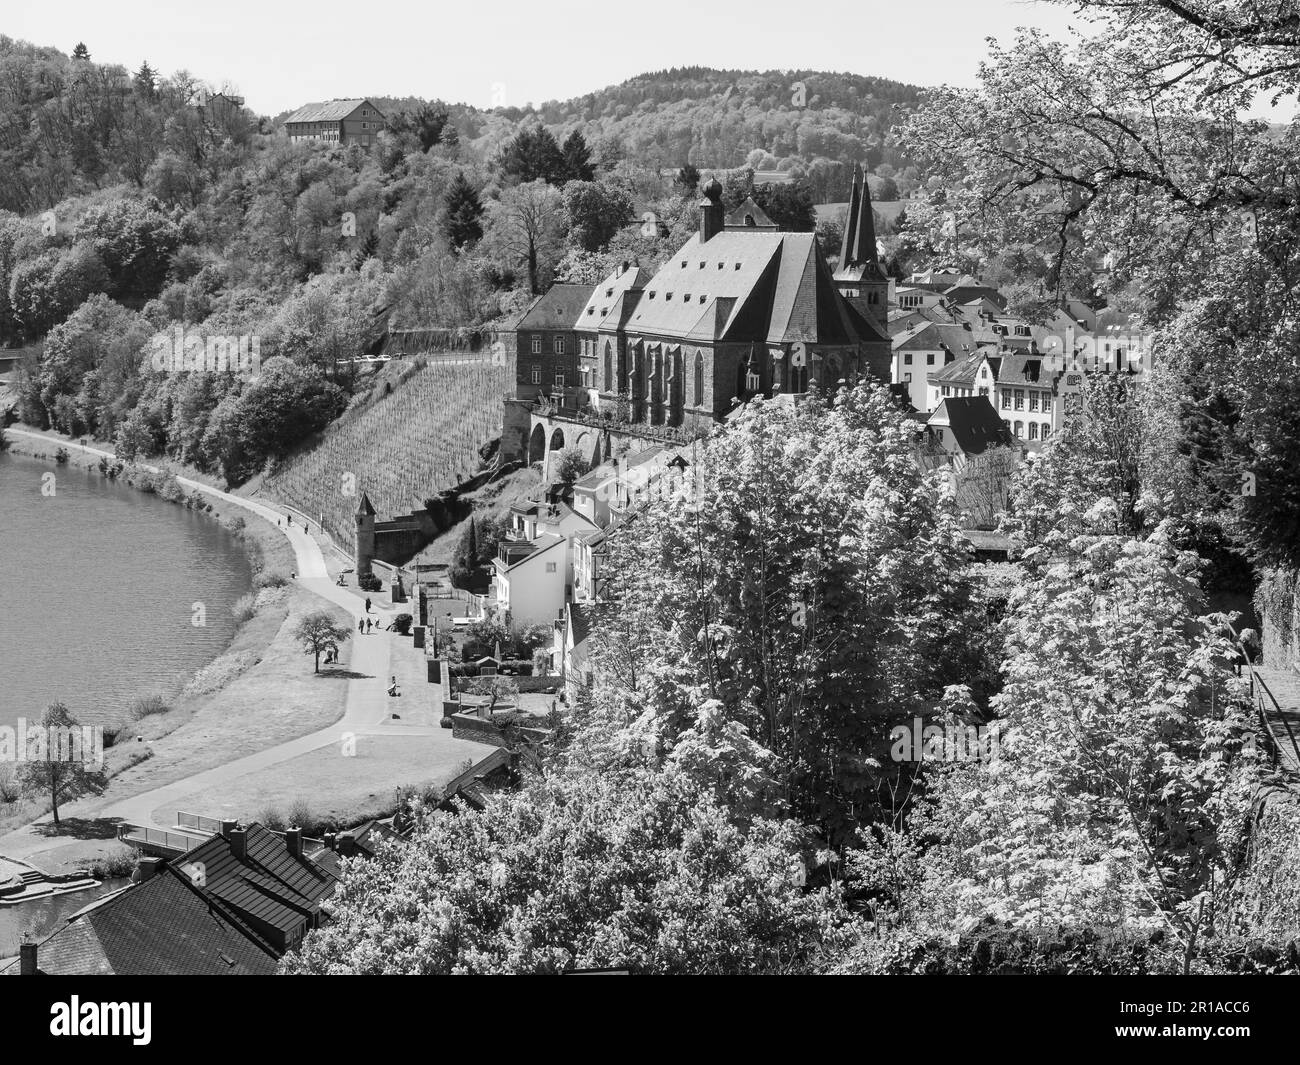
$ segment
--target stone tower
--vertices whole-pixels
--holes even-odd
[[[358,579],[372,574],[372,565],[375,547],[375,510],[364,491],[355,516],[356,530],[356,569]]]
[[[866,173],[855,163],[848,213],[845,220],[839,265],[834,275],[835,282],[841,293],[883,329],[887,329],[889,282],[880,265],[874,222],[874,215]]]

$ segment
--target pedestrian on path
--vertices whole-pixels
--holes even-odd
[[[365,602],[365,610],[368,615],[371,611],[371,601],[370,597],[366,597]]]
[[[360,619],[358,621],[358,628],[359,632],[364,632],[364,620]]]

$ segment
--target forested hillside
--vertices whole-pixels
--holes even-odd
[[[70,54],[0,37],[0,345],[29,351],[17,382],[19,416],[31,424],[115,441],[124,454],[172,454],[238,483],[285,456],[345,408],[357,382],[356,356],[373,349],[388,328],[479,325],[518,314],[556,279],[596,281],[625,259],[653,269],[696,228],[701,171],[722,168],[729,207],[751,194],[783,228],[813,230],[815,203],[844,198],[852,165],[865,162],[885,199],[915,187],[920,177],[888,144],[889,129],[917,99],[912,87],[854,75],[724,72],[697,68],[648,74],[583,98],[527,111],[376,98],[388,121],[371,148],[288,142],[278,118],[261,117],[233,88],[202,84],[183,71],[164,76],[143,57],[137,70],[102,64],[80,43]],[[260,360],[274,368],[273,387],[201,366],[156,368],[147,356],[159,335],[202,346],[255,339]],[[821,228],[829,247],[838,242],[834,223]],[[786,179],[766,184],[761,172],[780,169]]]

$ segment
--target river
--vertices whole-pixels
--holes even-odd
[[[100,474],[0,452],[0,726],[38,720],[47,703],[61,700],[83,724],[122,724],[133,696],[157,692],[173,695],[190,675],[224,651],[237,627],[230,608],[251,587],[251,567],[236,538],[210,517],[109,480]]]

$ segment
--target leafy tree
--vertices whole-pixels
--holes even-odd
[[[336,898],[337,908],[330,926],[309,934],[301,950],[286,956],[281,971],[292,974],[355,973],[559,973],[581,968],[616,967],[651,973],[786,973],[810,971],[824,951],[844,943],[850,920],[833,889],[805,890],[796,828],[789,823],[764,821],[736,825],[713,795],[679,770],[652,771],[634,766],[607,772],[571,772],[530,777],[519,791],[491,795],[485,809],[419,813],[411,841],[384,848],[373,860],[351,866]]]
[[[1296,462],[1300,451],[1300,383],[1294,377],[1279,382],[1262,408],[1252,414],[1250,428],[1255,448],[1250,470],[1243,471],[1249,478],[1237,485],[1242,509],[1242,517],[1257,559],[1262,565],[1300,568],[1300,465]]]
[[[91,729],[79,726],[64,704],[56,702],[49,705],[42,714],[39,738],[34,745],[30,738],[25,760],[19,763],[17,778],[22,789],[30,795],[48,799],[51,803],[54,826],[60,825],[59,804],[89,794],[100,794],[108,784],[101,765],[92,760],[98,748],[91,738]]]
[[[442,228],[449,245],[457,251],[477,242],[483,235],[481,220],[484,210],[476,190],[462,171],[457,173],[446,194],[442,219]]]
[[[78,42],[71,54],[72,59],[80,61],[89,61],[91,57],[87,47],[83,42]]]
[[[573,180],[565,185],[563,191],[564,206],[568,216],[568,228],[571,241],[584,251],[594,252],[604,248],[614,235],[633,219],[633,205],[631,199],[619,188],[599,182]]]
[[[627,696],[617,720],[634,721],[636,734],[672,754],[685,739],[723,731],[735,761],[717,760],[716,774],[732,781],[750,780],[759,808],[782,810],[841,840],[861,821],[881,815],[880,798],[897,772],[879,761],[892,724],[933,713],[945,688],[982,669],[974,636],[984,624],[983,608],[975,608],[966,571],[966,549],[949,504],[941,500],[938,475],[923,475],[913,458],[914,423],[905,419],[884,389],[862,385],[839,394],[829,409],[816,402],[790,407],[753,402],[695,454],[680,481],[662,480],[608,538],[608,580],[591,651],[600,678]]]
[[[449,113],[445,106],[425,103],[413,110],[402,110],[388,119],[388,128],[400,135],[408,135],[418,144],[421,151],[426,153],[441,141],[450,118]]]
[[[589,462],[577,449],[570,448],[564,450],[559,457],[555,467],[555,479],[557,483],[570,486],[588,472]]]
[[[327,651],[337,651],[340,645],[351,637],[351,628],[336,624],[328,611],[316,611],[303,616],[295,627],[294,636],[304,648],[305,653],[313,654],[315,663],[314,672],[319,673],[320,655]]]

